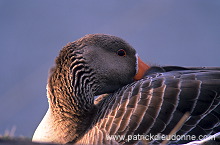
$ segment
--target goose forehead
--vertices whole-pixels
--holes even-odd
[[[92,34],[88,35],[85,35],[87,36],[83,37],[77,41],[80,43],[86,44],[88,46],[96,46],[108,49],[117,48],[125,48],[130,49],[134,51],[132,47],[124,40],[118,37],[110,35],[100,34]]]

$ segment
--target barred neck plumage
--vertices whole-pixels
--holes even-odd
[[[103,109],[102,106],[108,105],[108,100],[98,105],[94,103],[94,96],[113,93],[122,87],[136,80],[136,76],[140,77],[140,72],[143,76],[144,71],[140,71],[143,65],[137,57],[136,52],[128,43],[118,37],[100,34],[95,34],[93,35],[88,35],[67,45],[60,51],[59,55],[56,59],[55,67],[51,69],[47,87],[47,93],[49,105],[49,108],[44,118],[35,132],[33,139],[35,141],[52,142],[65,144],[70,142],[74,143],[80,140],[100,119],[97,115],[104,114],[106,110]]]
[[[84,50],[80,49],[76,50],[73,44],[71,43],[65,47],[60,53],[56,60],[56,66],[51,69],[51,76],[49,77],[47,89],[48,89],[48,97],[50,104],[51,108],[60,110],[55,112],[62,112],[61,115],[67,115],[65,114],[74,115],[75,117],[87,114],[89,111],[93,110],[94,104],[94,94],[98,87],[98,82],[96,78],[95,79],[95,74],[93,70],[89,68],[85,60],[82,55]]]

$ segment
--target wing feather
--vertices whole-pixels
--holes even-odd
[[[197,68],[181,70],[181,68],[175,68],[177,71],[169,71],[172,69],[167,67],[162,73],[162,68],[158,74],[153,69],[146,77],[146,78],[124,87],[120,90],[112,95],[108,95],[99,100],[96,104],[97,108],[99,109],[95,125],[100,131],[100,141],[97,143],[110,143],[112,142],[105,139],[107,135],[125,135],[123,136],[142,134],[155,134],[160,133],[168,135],[186,112],[190,112],[190,116],[177,133],[181,135],[186,134],[190,135],[209,134],[217,132],[220,132],[220,108],[219,104],[220,100],[220,68],[216,68],[213,70],[210,68]],[[126,139],[115,139],[121,143],[126,143]],[[128,143],[134,144],[138,141],[133,140]],[[177,142],[181,144],[181,141]]]

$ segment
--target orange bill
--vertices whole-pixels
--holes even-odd
[[[143,62],[140,58],[139,56],[138,58],[138,64],[137,73],[134,77],[134,80],[138,80],[142,79],[142,78],[147,70],[151,67],[149,66]]]

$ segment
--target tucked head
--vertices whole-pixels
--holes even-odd
[[[147,68],[147,67],[137,56],[135,49],[126,42],[120,38],[114,36],[102,34],[90,34],[74,42],[70,43],[62,49],[59,55],[56,60],[56,66],[53,68],[51,77],[55,73],[66,73],[66,75],[73,80],[70,82],[72,86],[76,85],[80,85],[85,87],[85,84],[89,84],[91,88],[95,85],[94,90],[95,96],[104,93],[110,93],[125,85],[134,81],[134,78],[139,79],[142,77],[143,73]]]
[[[122,87],[132,82],[141,78],[148,66],[143,63],[137,55],[135,50],[130,45],[120,38],[113,36],[101,34],[94,34],[92,35],[87,35],[80,39],[66,45],[60,52],[56,60],[55,66],[51,69],[49,79],[48,77],[47,92],[49,107],[48,112],[36,131],[33,140],[36,141],[55,142],[64,144],[70,141],[73,142],[77,142],[88,130],[96,120],[96,113],[100,112],[99,107],[94,102],[94,96],[106,93],[112,93]]]

